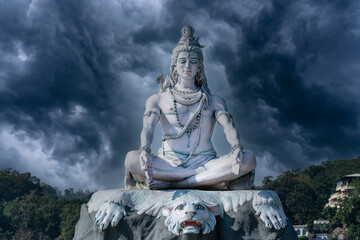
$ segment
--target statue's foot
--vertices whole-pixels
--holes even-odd
[[[158,180],[152,180],[149,185],[149,188],[152,190],[164,190],[171,189],[172,187],[172,186],[171,182],[162,181]]]
[[[205,166],[201,166],[195,169],[196,174],[200,173],[206,170]]]
[[[228,187],[228,183],[226,182],[221,182],[217,184],[213,186],[212,185],[212,189],[216,190],[225,191],[229,190]]]
[[[151,190],[151,188],[152,190],[151,185],[153,181],[151,178],[151,180],[147,178],[146,177],[144,184],[145,182],[146,189],[147,189]]]

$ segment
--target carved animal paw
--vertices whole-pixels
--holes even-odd
[[[265,224],[266,226],[267,227],[271,229],[273,227],[277,230],[279,230],[286,227],[287,223],[286,217],[284,213],[275,206],[270,204],[267,204],[263,205],[253,205],[254,209],[255,209],[256,213]]]
[[[112,227],[116,226],[123,216],[126,216],[127,214],[125,210],[124,206],[120,205],[116,203],[110,203],[106,202],[101,207],[96,214],[94,219],[94,223],[102,230],[104,230],[109,226],[110,222]]]
[[[259,192],[254,194],[253,199],[253,204],[254,206],[268,204],[274,204],[274,205],[278,204],[278,197],[272,195],[272,192],[268,191],[259,191]]]

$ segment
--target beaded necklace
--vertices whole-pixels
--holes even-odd
[[[193,131],[197,128],[198,128],[201,118],[201,110],[197,116],[196,115],[196,120],[195,125],[191,128],[187,128],[185,131],[188,137],[188,140],[187,147],[190,147],[190,136]],[[177,105],[175,104],[179,101],[176,100],[174,95],[172,91],[171,92],[171,93],[173,97],[173,103],[175,115],[178,127],[179,127],[182,129],[186,126],[182,124],[181,124],[177,110]],[[176,90],[174,89],[177,93],[182,93],[178,95],[184,95],[181,97],[188,98],[186,99],[195,97],[194,96],[194,94],[198,94],[198,90],[196,91],[187,92],[183,91]],[[196,102],[192,103],[191,105],[196,103],[197,102],[201,99],[201,97],[195,100]],[[185,96],[187,95],[193,95],[191,96]],[[185,105],[189,105],[187,104],[182,104]],[[181,104],[180,102],[179,104]]]

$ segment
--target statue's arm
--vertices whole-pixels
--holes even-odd
[[[145,108],[145,112],[143,118],[143,126],[140,137],[141,145],[142,148],[150,148],[151,145],[153,140],[155,127],[159,121],[160,117],[160,109],[158,104],[159,102],[159,94],[152,95],[146,102]]]
[[[153,172],[152,167],[152,159],[150,146],[151,146],[153,140],[155,128],[160,119],[159,97],[160,99],[159,93],[150,97],[146,102],[145,111],[143,119],[143,128],[140,137],[141,142],[140,155],[140,165],[141,169],[145,171],[146,180],[148,184],[152,181]]]
[[[232,153],[235,157],[235,160],[232,166],[232,173],[239,176],[241,167],[243,154],[242,156],[243,147],[240,140],[240,136],[238,132],[235,127],[231,114],[228,112],[225,100],[218,96],[213,96],[214,112],[215,117],[218,123],[223,127],[226,138],[232,148]]]
[[[224,99],[218,96],[214,95],[213,94],[213,99],[214,115],[218,123],[222,126],[227,140],[232,147],[239,146],[241,145],[240,136],[238,132],[235,127],[233,119],[231,115],[228,111],[226,103]]]

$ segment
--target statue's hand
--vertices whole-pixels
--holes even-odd
[[[145,171],[145,174],[147,181],[151,182],[152,180],[153,175],[152,162],[152,157],[150,153],[146,151],[141,151],[140,154],[140,163],[141,169]]]
[[[104,230],[108,227],[110,222],[112,227],[116,226],[122,217],[127,215],[124,206],[120,205],[116,203],[104,203],[100,209],[98,211],[95,216],[94,221],[97,226],[102,230]]]
[[[264,223],[265,223],[266,227],[271,229],[273,226],[276,230],[280,230],[281,228],[285,228],[287,224],[287,221],[285,215],[275,206],[271,204],[264,204],[266,205],[261,205],[253,206],[256,212],[256,216],[257,214]]]
[[[240,175],[242,161],[243,159],[243,155],[240,149],[236,149],[233,153],[235,160],[235,161],[232,166],[232,173],[235,175]]]

